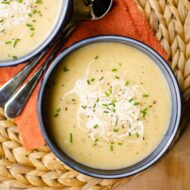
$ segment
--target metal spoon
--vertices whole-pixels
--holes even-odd
[[[6,116],[10,118],[14,118],[20,114],[34,89],[40,78],[46,69],[49,64],[53,60],[54,56],[59,50],[63,42],[68,36],[76,27],[81,21],[86,20],[95,20],[99,19],[103,17],[108,13],[110,9],[112,4],[112,0],[74,0],[74,14],[71,19],[71,20],[68,25],[64,28],[62,38],[62,40],[58,42],[56,47],[49,58],[44,62],[34,74],[29,81],[22,86],[8,101],[5,105],[4,109],[5,113]],[[3,89],[7,89],[6,83]],[[20,72],[26,73],[24,71],[24,70]],[[1,93],[1,88],[0,90],[0,95]],[[7,85],[9,85],[8,82]]]

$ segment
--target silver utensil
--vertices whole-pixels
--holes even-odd
[[[22,86],[13,96],[11,96],[22,83],[32,69],[39,60],[43,57],[44,53],[34,60],[33,63],[34,66],[26,66],[21,72],[17,74],[17,82],[13,89],[12,87],[14,84],[14,79],[12,79],[5,84],[1,89],[0,87],[0,98],[3,97],[1,102],[0,100],[0,105],[5,105],[4,107],[5,115],[10,118],[14,118],[20,114],[33,91],[33,90],[44,72],[49,64],[54,59],[55,55],[60,49],[64,41],[80,22],[84,20],[95,20],[99,19],[103,17],[108,13],[110,9],[112,4],[112,0],[74,0],[74,6],[73,4],[74,9],[74,13],[68,25],[65,27],[61,36],[62,37],[60,41],[56,44],[56,47],[48,58],[39,68],[34,74],[29,81]],[[26,68],[29,67],[28,69]],[[11,89],[10,91],[8,90]]]

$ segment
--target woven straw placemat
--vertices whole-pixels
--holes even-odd
[[[77,172],[72,170],[58,160],[50,151],[47,146],[40,147],[31,152],[25,150],[22,145],[22,140],[18,133],[15,121],[7,120],[3,113],[3,109],[0,109],[0,189],[4,190],[9,189],[29,189],[36,190],[40,189],[51,190],[59,189],[80,190],[78,189],[87,190],[95,190],[110,189],[124,180],[126,181],[130,179],[114,180],[107,180],[97,179],[85,176]],[[176,75],[180,85],[185,105],[189,102],[190,96],[190,0],[135,0],[140,10],[146,15],[147,19],[155,32],[158,39],[169,56],[169,63]],[[182,125],[182,127],[185,126],[188,117],[184,116],[188,113],[184,111]],[[187,106],[186,108],[183,110],[187,110]]]

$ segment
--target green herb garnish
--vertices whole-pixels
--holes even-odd
[[[17,38],[17,39],[14,40],[13,48],[15,48],[18,43],[18,42],[21,40]]]
[[[88,107],[86,106],[80,106],[84,109],[86,109]]]
[[[110,151],[114,152],[113,151],[113,145],[111,143],[110,147]]]
[[[135,102],[134,105],[135,106],[140,105],[140,103],[139,102]]]
[[[73,134],[71,132],[69,136],[70,136],[70,143],[73,143]]]
[[[116,125],[117,127],[118,121],[118,117],[116,117],[115,127]]]
[[[129,81],[126,81],[125,84],[125,86],[128,86],[129,85]]]
[[[64,65],[63,70],[64,72],[68,72],[69,70],[69,68],[65,66]]]
[[[94,129],[98,128],[98,124],[97,124],[93,126],[93,130]]]
[[[87,80],[87,84],[90,85],[90,80]]]
[[[99,57],[100,56],[95,56],[94,60],[95,59],[96,61]]]
[[[59,116],[59,114],[57,112],[54,116],[55,118]]]
[[[114,132],[119,132],[119,129],[113,129]]]
[[[113,72],[117,72],[119,70],[117,68],[113,68],[112,71]]]
[[[104,79],[103,75],[99,80],[100,81]]]
[[[135,99],[133,98],[132,98],[128,101],[131,102]]]
[[[143,109],[141,112],[143,115],[143,117],[144,119],[147,114],[147,108]]]
[[[150,96],[148,94],[144,94],[143,97],[146,98]]]

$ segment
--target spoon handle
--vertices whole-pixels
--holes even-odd
[[[27,83],[26,83],[9,99],[5,105],[4,110],[6,116],[10,118],[14,118],[20,114],[29,98],[31,95],[34,89],[41,77],[44,72],[48,66],[50,62],[52,62],[55,56],[60,50],[65,40],[65,36],[67,37],[74,29],[75,28],[74,25],[70,25],[70,27],[68,27],[64,30],[63,35],[59,42],[54,45],[55,48],[53,50],[51,54],[46,60],[38,69],[30,79]]]
[[[42,58],[48,51],[47,47],[45,50],[31,61],[20,71],[12,78],[8,81],[1,87],[0,88],[0,107],[4,107],[6,103],[17,90],[28,76],[29,74],[33,69],[39,62]],[[72,23],[69,23],[65,28],[64,30],[57,38],[54,42],[54,43],[58,43],[60,41],[61,37],[62,36],[63,36],[67,37],[73,28],[73,27]]]
[[[21,87],[8,101],[5,105],[4,109],[6,117],[13,118],[19,115],[23,108],[33,91],[36,85],[43,73],[43,72],[46,68],[49,62],[49,60],[48,60],[44,62],[34,74],[30,80]]]
[[[44,56],[45,52],[42,52],[39,56],[33,59],[30,64],[28,64],[12,78],[3,85],[0,89],[0,107],[3,107],[8,100],[23,82],[28,76],[28,75],[37,64],[43,56]]]

